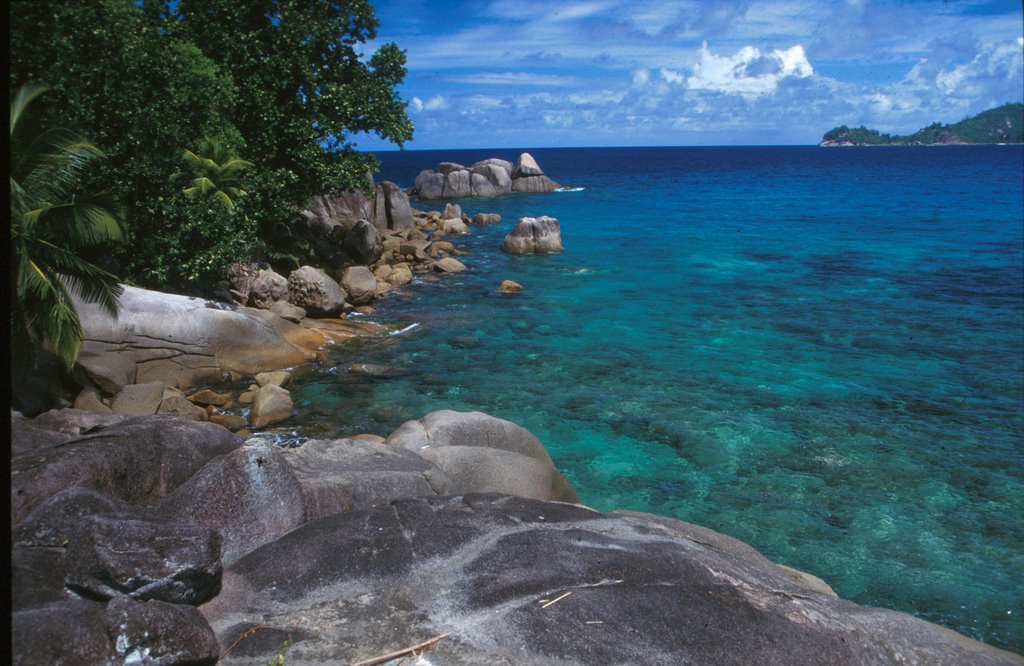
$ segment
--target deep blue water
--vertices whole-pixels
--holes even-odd
[[[381,433],[436,409],[479,410],[519,423],[540,437],[586,504],[602,510],[625,508],[672,516],[736,536],[779,562],[817,574],[852,601],[907,611],[994,644],[1024,652],[1024,170],[1024,147],[988,146],[897,148],[674,148],[530,150],[549,176],[582,191],[460,201],[465,212],[500,212],[504,221],[460,238],[469,272],[423,281],[379,306],[375,320],[420,326],[407,334],[335,351],[330,364],[307,369],[294,391],[305,435]],[[565,252],[555,256],[509,257],[501,251],[502,239],[519,217],[549,215],[560,219]],[[381,153],[383,178],[411,187],[415,174],[444,160],[468,164],[488,156],[515,160],[518,150]],[[383,381],[345,372],[354,361],[396,365],[406,374]],[[506,277],[526,286],[520,295],[499,295],[494,289]],[[443,202],[413,203],[423,209],[442,209]]]

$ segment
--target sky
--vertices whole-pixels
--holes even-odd
[[[726,145],[803,145],[817,143],[828,129],[843,124],[905,134],[935,122],[952,123],[992,107],[1024,99],[1024,16],[1020,0],[782,0],[778,2],[660,0],[372,0],[380,23],[377,38],[364,46],[367,56],[382,43],[393,42],[406,51],[408,74],[398,91],[416,128],[406,149]],[[355,140],[361,150],[396,150],[394,145],[366,135]]]

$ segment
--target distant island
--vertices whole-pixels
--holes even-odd
[[[824,134],[823,139],[818,145],[827,147],[842,146],[929,145],[979,144],[1024,143],[1024,103],[1008,103],[948,126],[937,122],[907,136],[883,134],[876,130],[864,127],[850,128],[844,125],[830,130]]]

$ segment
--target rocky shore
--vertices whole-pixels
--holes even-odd
[[[370,197],[357,192],[317,198],[296,222],[316,248],[321,267],[303,266],[287,276],[245,265],[234,266],[225,302],[126,289],[118,319],[82,304],[86,343],[74,374],[74,405],[28,418],[12,411],[11,446],[13,664],[260,664],[391,663],[429,652],[422,664],[680,664],[1024,664],[1024,659],[905,614],[860,606],[838,598],[825,581],[771,562],[739,541],[698,526],[649,514],[595,511],[582,505],[539,439],[520,426],[482,413],[433,412],[388,432],[306,442],[286,450],[250,433],[293,416],[287,368],[319,358],[325,345],[393,333],[389,327],[346,318],[411,282],[413,273],[465,271],[451,238],[501,219],[487,213],[470,218],[454,203],[439,211],[416,211],[398,186],[383,182]],[[520,219],[503,242],[512,254],[562,251],[560,222],[544,217]],[[388,369],[356,363],[349,370],[382,377]],[[523,286],[506,280],[499,290],[516,294]],[[248,383],[244,390],[225,391],[225,381]],[[534,179],[528,163],[509,170]],[[231,411],[246,404],[246,418]]]

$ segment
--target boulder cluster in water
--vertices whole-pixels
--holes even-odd
[[[513,192],[530,193],[550,192],[561,187],[545,175],[533,157],[528,153],[522,153],[514,165],[508,161],[495,158],[479,161],[468,167],[452,162],[440,162],[436,171],[424,170],[416,178],[413,190],[420,200],[450,199],[476,197],[495,197],[509,194]]]

